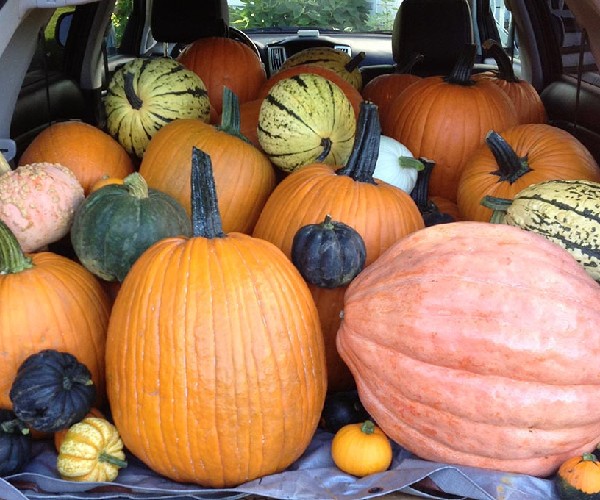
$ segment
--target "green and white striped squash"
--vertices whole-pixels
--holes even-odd
[[[523,189],[511,200],[488,198],[483,203],[497,210],[491,221],[503,223],[540,234],[564,248],[573,256],[596,281],[600,281],[600,183],[584,180],[550,180],[530,185]]]
[[[271,89],[261,104],[258,121],[257,136],[262,149],[274,165],[286,172],[291,172],[305,165],[316,163],[324,163],[330,165],[343,165],[347,162],[353,146],[356,129],[356,118],[351,102],[340,88],[329,80],[319,75],[305,73],[279,80]]]
[[[109,84],[107,94],[104,100],[107,130],[129,153],[141,158],[152,136],[164,125],[175,119],[182,118],[193,118],[208,122],[210,117],[210,102],[205,84],[197,74],[186,68],[181,63],[169,58],[137,58],[128,62],[115,72]]]

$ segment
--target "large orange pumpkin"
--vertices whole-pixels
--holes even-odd
[[[374,261],[382,252],[399,239],[412,232],[424,227],[424,221],[415,203],[407,193],[396,187],[373,178],[379,143],[380,132],[376,106],[371,103],[363,102],[354,148],[346,165],[334,167],[320,163],[305,166],[291,173],[279,183],[267,201],[252,235],[274,243],[290,258],[293,239],[299,229],[308,224],[320,223],[327,215],[354,228],[363,238],[366,248],[366,265]],[[338,355],[335,346],[335,336],[339,325],[344,286],[326,291],[311,285],[311,290],[319,311],[326,347],[328,375],[328,387],[330,391],[344,390],[353,386],[354,382],[347,368]]]
[[[480,204],[486,195],[512,200],[516,194],[526,187],[547,180],[587,180],[600,183],[600,168],[587,148],[570,133],[548,124],[522,124],[507,129],[501,134],[491,131],[486,138],[486,143],[474,151],[465,165],[458,184],[457,201],[458,208],[463,217],[468,220],[489,221],[493,210]]]
[[[382,123],[383,133],[396,139],[407,147],[415,157],[424,157],[436,162],[436,167],[431,176],[429,194],[455,201],[457,186],[464,163],[472,152],[482,143],[487,132],[492,129],[501,132],[507,128],[517,124],[516,110],[510,98],[495,84],[487,80],[473,81],[471,77],[475,52],[475,46],[468,46],[449,77],[434,76],[423,78],[408,87],[393,100],[385,114],[385,119]]]
[[[0,222],[0,342],[3,354],[0,370],[0,408],[12,407],[9,395],[10,388],[20,365],[28,356],[45,349],[69,352],[88,368],[96,385],[98,402],[105,399],[104,359],[106,334],[110,311],[110,300],[95,277],[79,264],[65,257],[51,252],[23,253],[14,235],[4,223]]]
[[[284,470],[303,453],[313,437],[325,399],[326,383],[323,340],[316,308],[306,284],[289,259],[271,243],[239,233],[222,233],[209,157],[195,148],[192,187],[194,235],[190,238],[173,238],[161,240],[141,255],[125,278],[114,304],[108,331],[107,356],[107,386],[112,416],[127,448],[156,472],[179,482],[192,482],[211,487],[232,486]]]
[[[396,243],[350,284],[345,297],[342,323],[337,338],[338,350],[356,378],[359,396],[368,412],[388,436],[423,459],[540,476],[551,475],[566,458],[593,450],[600,439],[600,335],[600,287],[566,250],[540,235],[510,226],[468,221],[433,226],[414,233]]]
[[[235,39],[223,37],[205,37],[197,40],[186,48],[177,58],[180,63],[200,76],[207,88],[209,99],[215,113],[219,115],[222,111],[224,86],[230,89],[238,96],[240,103],[255,99],[260,88],[266,80],[266,73],[263,65],[255,52],[247,45]]]
[[[176,199],[191,213],[190,192],[191,153],[194,146],[203,150],[211,156],[217,188],[219,206],[225,232],[235,231],[250,234],[260,214],[261,209],[274,188],[276,181],[275,169],[269,159],[257,148],[239,137],[239,108],[234,94],[226,90],[227,97],[220,127],[207,124],[199,120],[190,119],[173,121],[162,127],[150,141],[139,170],[146,180],[149,187],[163,191]]]
[[[78,121],[66,121],[53,123],[35,137],[20,157],[18,164],[23,165],[35,163],[58,163],[68,168],[74,173],[87,195],[93,184],[104,176],[123,178],[134,171],[134,164],[125,149],[113,138],[105,132],[87,123]]]

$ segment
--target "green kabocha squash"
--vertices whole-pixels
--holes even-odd
[[[583,180],[551,180],[530,185],[517,193],[513,200],[503,199],[487,196],[482,200],[482,204],[497,211],[492,216],[493,222],[501,222],[540,234],[564,248],[573,256],[596,281],[600,281],[600,183]]]
[[[323,223],[303,225],[295,234],[292,242],[291,255],[292,261],[306,281],[311,284],[326,288],[333,288],[347,285],[364,267],[366,258],[366,248],[365,243],[360,233],[350,226],[342,222],[332,220],[331,215],[326,215]]]
[[[137,258],[150,246],[157,241],[164,238],[191,234],[191,223],[184,206],[168,194],[156,189],[149,188],[143,176],[137,172],[126,177],[122,185],[116,184],[109,184],[95,191],[85,199],[76,211],[71,229],[71,241],[77,257],[86,268],[97,276],[107,281],[122,281]]]
[[[7,409],[0,409],[0,476],[4,476],[18,472],[28,463],[31,458],[32,449],[31,436],[28,428],[17,417],[14,412]]]
[[[174,119],[183,118],[193,118],[208,122],[210,118],[210,103],[205,83],[198,75],[173,59],[162,57],[157,58],[136,58],[128,62],[115,72],[110,81],[104,103],[106,114],[106,125],[109,133],[130,153],[141,158],[151,138],[160,128]]]
[[[357,389],[345,391],[339,391],[328,394],[326,398],[319,423],[319,427],[331,433],[335,433],[343,427],[349,424],[362,422],[371,418],[360,400]]]
[[[257,136],[262,149],[275,166],[286,172],[291,172],[305,165],[317,162],[329,165],[344,165],[349,158],[354,142],[356,127],[356,118],[352,104],[342,89],[326,78],[316,74],[303,73],[279,81],[271,88],[261,104],[258,121]]]
[[[600,464],[594,454],[587,453],[582,455],[572,457],[563,462],[556,473],[555,480],[559,498],[562,500],[597,500],[600,496]]]
[[[86,366],[78,361],[72,354],[51,349],[46,349],[31,355],[20,365],[10,390],[10,397],[15,415],[30,428],[42,432],[53,432],[70,427],[74,423],[79,421],[89,412],[96,397],[96,388],[92,380],[90,372]]]

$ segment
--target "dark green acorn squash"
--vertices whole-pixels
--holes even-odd
[[[5,409],[0,409],[0,476],[6,476],[20,471],[24,465],[28,463],[31,457],[32,444],[29,430],[17,417],[11,410]]]
[[[344,223],[332,220],[330,216],[326,215],[325,220],[319,224],[309,224],[302,227],[298,230],[293,239],[291,253],[292,261],[306,281],[311,284],[325,288],[333,288],[346,285],[364,268],[366,257],[366,248],[363,238],[355,229]]]
[[[349,391],[341,391],[328,394],[326,398],[319,423],[319,427],[334,434],[344,426],[350,424],[363,422],[372,418],[364,407],[359,397],[357,390],[351,390]]]
[[[191,236],[191,222],[183,206],[171,196],[161,191],[149,188],[144,178],[137,172],[126,177],[122,185],[114,184],[107,185],[94,192],[85,199],[76,211],[71,229],[71,242],[77,257],[86,268],[97,276],[107,281],[123,281],[131,266],[145,250],[160,239],[182,235]]]
[[[79,421],[89,412],[96,397],[96,388],[92,380],[90,370],[70,353],[47,349],[31,355],[20,365],[10,390],[10,397],[14,412],[19,419],[30,428],[42,432],[53,432],[70,427],[74,423]]]

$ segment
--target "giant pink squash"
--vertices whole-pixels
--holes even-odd
[[[459,222],[434,226],[413,233],[394,245],[350,284],[344,299],[343,319],[337,337],[338,351],[354,375],[362,403],[384,431],[395,441],[423,459],[542,476],[552,474],[566,458],[593,450],[600,439],[600,307],[600,287],[566,250],[538,235],[515,227],[478,222]]]

